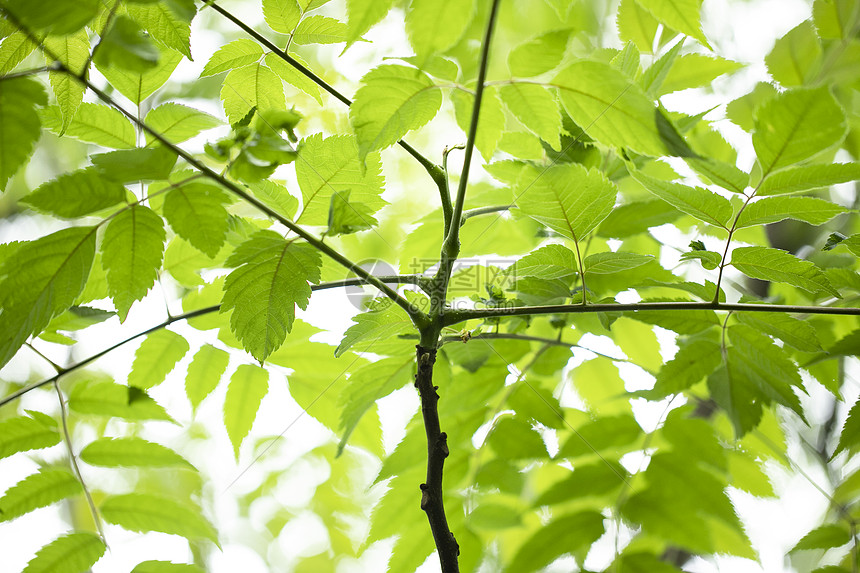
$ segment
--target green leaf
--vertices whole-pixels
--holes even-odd
[[[189,350],[189,344],[182,336],[166,329],[162,329],[149,334],[138,348],[128,378],[128,384],[140,389],[147,390],[161,383],[175,366]]]
[[[186,393],[195,411],[203,400],[214,390],[226,370],[229,359],[228,353],[209,344],[204,344],[197,353],[188,368],[185,384]]]
[[[80,573],[87,570],[100,559],[107,547],[96,534],[80,532],[63,535],[37,551],[36,555],[27,565],[22,573]]]
[[[763,180],[756,192],[756,196],[764,196],[798,192],[816,188],[823,188],[860,179],[860,164],[856,163],[837,164],[826,165],[811,165],[786,169],[772,174]]]
[[[169,141],[173,143],[180,143],[192,138],[207,130],[220,126],[222,122],[216,118],[202,111],[176,103],[166,102],[152,109],[146,114],[145,123],[158,132]],[[151,145],[155,140],[151,135],[147,135],[147,145]]]
[[[604,145],[629,149],[645,155],[658,156],[672,154],[667,135],[661,131],[661,124],[667,121],[641,89],[619,71],[603,63],[582,60],[565,67],[551,82],[558,88],[561,101],[566,111],[577,125],[582,127],[587,134]]]
[[[91,143],[113,149],[133,149],[136,145],[136,137],[135,130],[131,122],[116,109],[108,106],[92,103],[82,103],[73,118],[67,123],[62,114],[62,109],[56,106],[45,108],[40,114],[43,126],[58,135],[66,135],[87,143]]]
[[[487,162],[491,159],[501,138],[505,125],[505,115],[496,87],[487,87],[483,94],[477,133],[476,134],[475,145]],[[454,90],[451,95],[455,110],[455,120],[467,135],[470,128],[471,118],[474,105],[474,98],[469,94],[461,90]]]
[[[15,31],[4,39],[0,45],[0,74],[5,75],[12,71],[36,49],[37,44],[31,41],[27,35],[19,31]]]
[[[394,358],[384,359],[364,366],[353,372],[348,381],[348,386],[341,394],[339,399],[341,408],[340,425],[342,436],[338,446],[338,455],[341,454],[350,436],[366,411],[372,407],[375,402],[407,384],[412,379],[414,359],[410,356],[407,360],[400,358]]]
[[[660,96],[682,90],[701,87],[709,87],[715,79],[723,75],[732,73],[742,68],[743,64],[718,57],[695,53],[678,55],[656,93]]]
[[[609,274],[623,271],[635,268],[654,260],[653,256],[627,252],[603,252],[590,255],[584,259],[585,272],[593,274]]]
[[[126,196],[126,189],[121,185],[100,176],[96,170],[90,168],[63,175],[42,185],[21,200],[38,211],[52,214],[64,218],[77,218],[111,207],[123,201]]]
[[[111,496],[101,503],[100,512],[106,521],[120,526],[130,531],[145,532],[153,531],[178,535],[190,540],[207,539],[218,545],[217,533],[210,523],[202,516],[199,509],[159,495],[134,493],[130,494]]]
[[[852,540],[852,535],[846,527],[840,524],[825,524],[811,531],[798,541],[796,545],[789,550],[789,554],[802,550],[827,549],[839,547],[848,543]]]
[[[733,250],[731,264],[748,276],[759,279],[790,284],[806,291],[814,295],[820,295],[824,293],[840,298],[839,292],[832,287],[824,274],[811,262],[799,259],[787,252],[777,249],[757,246],[755,247],[740,247]]]
[[[286,218],[291,219],[295,216],[298,206],[298,199],[289,193],[288,189],[282,185],[267,179],[251,184],[250,188],[253,194],[271,208]]]
[[[349,47],[386,16],[395,3],[395,0],[346,0],[346,7],[348,16],[347,23],[347,47]]]
[[[162,146],[154,148],[140,148],[114,151],[91,156],[91,161],[101,174],[109,179],[122,183],[130,183],[145,180],[159,180],[168,178],[177,160],[177,156],[169,148]]]
[[[72,389],[69,398],[69,407],[79,413],[124,418],[130,420],[158,420],[173,421],[166,411],[142,390],[138,388],[125,386],[105,381],[87,381],[77,383]]]
[[[296,175],[303,199],[303,207],[296,220],[309,225],[327,225],[332,194],[336,192],[349,191],[351,200],[362,203],[370,209],[369,216],[375,213],[387,203],[381,197],[384,181],[379,153],[370,153],[364,159],[366,167],[363,171],[355,138],[347,135],[333,136],[324,139],[321,134],[316,134],[302,140],[299,146],[299,160],[296,164]]]
[[[45,507],[81,492],[82,488],[74,475],[67,470],[48,467],[28,476],[7,490],[0,500],[0,522],[12,520],[39,508]]]
[[[794,164],[842,141],[846,132],[846,124],[844,112],[826,86],[814,89],[801,89],[788,91],[775,96],[764,103],[758,111],[753,134],[753,144],[764,176],[769,175],[774,170]]]
[[[756,226],[773,223],[787,219],[799,220],[814,225],[820,225],[840,214],[847,212],[846,208],[822,199],[810,197],[769,197],[750,203],[739,216],[736,224],[737,228]]]
[[[474,17],[476,6],[476,0],[411,0],[405,19],[406,29],[410,42],[419,61],[418,67],[422,69],[424,64],[432,55],[444,52],[456,44],[468,27]]]
[[[139,563],[130,573],[205,573],[202,569],[196,565],[192,564],[181,564],[165,561],[150,560]]]
[[[831,458],[843,451],[856,452],[860,443],[860,399],[851,408],[842,429],[838,445]]]
[[[536,135],[548,143],[556,150],[561,150],[559,135],[561,127],[561,117],[556,99],[545,87],[536,84],[514,83],[500,87],[499,93],[503,102],[510,112],[527,128]]]
[[[594,169],[589,170],[581,165],[572,163],[555,165],[541,171],[535,168],[525,170],[517,182],[518,207],[522,212],[566,237],[575,241],[580,241],[607,217],[614,206],[617,192],[615,185],[605,177],[603,173]]]
[[[229,224],[229,214],[222,204],[229,203],[229,197],[217,186],[205,182],[194,181],[171,189],[165,196],[163,208],[164,215],[174,232],[211,257],[215,257],[225,242]]]
[[[437,114],[442,102],[442,94],[427,75],[417,69],[396,65],[382,65],[373,69],[362,78],[362,83],[350,108],[350,120],[356,134],[360,161],[363,163],[370,152],[386,148],[394,144],[408,132],[421,127],[431,120]]]
[[[106,273],[108,291],[114,303],[121,321],[125,320],[129,310],[135,301],[142,299],[154,284],[161,266],[166,235],[162,219],[149,208],[139,205],[134,205],[113,218],[107,226],[102,246],[102,264]]]
[[[263,398],[268,391],[268,372],[264,369],[255,365],[241,364],[231,377],[224,403],[224,422],[227,433],[233,446],[235,456],[238,461],[240,447],[243,441],[250,431]]]
[[[685,158],[686,161],[698,174],[703,176],[715,184],[723,188],[736,193],[744,193],[749,181],[749,175],[731,164],[723,162],[713,158]]]
[[[214,75],[227,71],[256,63],[264,54],[263,48],[256,42],[252,40],[243,38],[227,43],[217,50],[210,58],[200,75],[202,77]],[[272,2],[264,2],[264,11],[266,5]]]
[[[411,322],[408,316],[393,304],[388,304],[388,299],[379,299],[382,301],[378,308],[373,308],[366,312],[356,315],[353,319],[355,323],[346,330],[344,337],[335,351],[335,356],[339,357],[347,350],[361,342],[360,350],[368,350],[377,342],[382,339],[388,339],[398,334],[412,331]]]
[[[652,63],[643,73],[638,81],[647,96],[656,99],[658,96],[663,83],[666,78],[683,46],[683,42],[677,42],[667,51]]]
[[[0,150],[0,191],[4,190],[8,181],[27,160],[40,136],[40,121],[34,105],[43,105],[47,103],[45,91],[40,84],[28,78],[17,78],[3,81],[3,89],[0,93]]]
[[[508,56],[508,65],[513,76],[522,77],[532,77],[548,71],[556,67],[562,60],[572,30],[559,30],[546,33],[522,44],[513,49]]]
[[[800,86],[811,82],[820,71],[821,45],[811,21],[807,20],[798,25],[783,36],[777,39],[772,49],[765,58],[768,71],[773,78],[785,87]]]
[[[89,443],[79,454],[81,459],[91,465],[105,467],[162,467],[181,466],[194,469],[192,465],[174,451],[162,445],[136,437],[118,438],[104,437]]]
[[[706,47],[710,47],[702,31],[700,20],[700,9],[702,0],[636,0],[639,4],[654,16],[658,21],[671,28],[696,39]]]
[[[78,31],[95,17],[100,7],[99,0],[81,0],[69,3],[63,2],[33,2],[26,0],[4,0],[4,9],[15,15],[27,30],[41,30],[54,35],[65,35]]]
[[[265,56],[265,63],[282,79],[289,84],[312,97],[322,106],[323,102],[320,88],[316,83],[294,67],[280,58],[277,54],[270,53]],[[307,69],[310,69],[310,65],[297,54],[291,54],[291,57]]]
[[[847,39],[859,15],[854,4],[851,0],[815,0],[813,7],[813,18],[819,37],[829,39]]]
[[[319,282],[321,260],[318,252],[310,246],[289,241],[271,231],[260,231],[239,247],[226,265],[235,266],[242,264],[226,277],[221,313],[233,310],[230,320],[231,329],[249,353],[261,362],[282,344],[295,319],[295,306],[306,309],[311,293],[309,282]]]
[[[596,463],[585,465],[578,465],[568,477],[548,487],[534,502],[534,506],[552,505],[578,499],[606,494],[624,485],[628,477],[628,473],[619,463],[612,461],[601,461]]]
[[[354,203],[349,201],[350,191],[339,191],[332,194],[329,215],[328,228],[326,232],[326,236],[334,236],[344,234],[349,234],[370,229],[379,224],[371,214],[371,210],[368,206],[361,203]]]
[[[16,453],[36,449],[41,449],[55,445],[60,442],[60,436],[58,432],[56,422],[51,418],[39,412],[29,417],[22,416],[10,418],[0,422],[0,459],[7,457]]]
[[[74,73],[83,73],[90,54],[89,38],[86,30],[80,30],[74,34],[62,36],[50,36],[44,39],[45,48]],[[82,102],[85,86],[70,74],[56,71],[50,71],[49,76],[50,84],[55,95],[62,118],[59,134],[63,133],[71,123]]]
[[[114,88],[129,99],[133,104],[137,105],[158,90],[170,77],[182,58],[181,54],[172,50],[155,45],[159,50],[158,65],[141,72],[122,69],[116,66],[105,66],[96,61],[96,66]],[[101,54],[107,50],[100,50]]]
[[[597,229],[598,236],[610,238],[624,238],[645,232],[650,228],[672,222],[681,216],[680,212],[667,202],[659,199],[651,199],[651,200],[631,202],[614,208]]]
[[[100,69],[113,69],[136,73],[143,73],[156,67],[159,63],[160,53],[158,48],[147,33],[142,29],[138,23],[123,14],[114,18],[106,32],[103,32],[101,42],[103,48],[95,53],[94,61]]]
[[[261,111],[273,109],[283,110],[286,106],[281,79],[269,68],[258,63],[231,70],[225,79],[221,91],[221,97],[225,112],[231,124],[235,124],[241,120],[254,108]]]
[[[653,194],[682,211],[704,222],[726,229],[733,214],[733,208],[728,199],[700,187],[690,187],[682,184],[668,182],[648,176],[638,171],[632,171],[631,176]]]
[[[347,25],[333,18],[319,15],[315,15],[302,20],[297,27],[293,35],[293,42],[300,45],[317,44],[329,44],[345,42],[347,39]]]
[[[496,420],[486,439],[486,444],[490,446],[500,458],[516,460],[531,459],[538,459],[547,457],[546,446],[539,433],[532,428],[525,420],[504,415]]]
[[[186,3],[191,9],[189,14],[182,14],[172,9],[166,2],[153,2],[148,4],[132,3],[126,6],[128,13],[155,39],[192,60],[190,48],[190,23],[195,13],[194,4],[190,2]]]
[[[591,544],[604,534],[603,516],[595,511],[583,511],[575,514],[568,514],[556,517],[549,523],[542,527],[520,546],[506,571],[513,573],[529,573],[541,569],[562,555],[574,552]]]
[[[815,328],[808,323],[785,314],[775,313],[763,313],[742,312],[733,314],[739,321],[767,334],[775,337],[803,352],[818,352],[822,350]]]
[[[617,26],[620,38],[624,42],[632,41],[641,52],[648,54],[652,52],[654,41],[660,23],[646,10],[639,5],[636,0],[622,0],[619,6],[617,14]]]
[[[722,256],[718,253],[712,251],[702,250],[694,250],[692,251],[681,253],[680,259],[683,261],[699,260],[703,268],[709,270],[713,270],[718,267],[722,260]]]
[[[630,318],[671,330],[679,334],[696,334],[721,323],[712,310],[702,309],[673,314],[663,312],[656,310],[642,310],[627,314]],[[665,299],[646,299],[642,302],[665,302]],[[674,302],[681,302],[681,300],[674,300]]]
[[[263,0],[263,14],[267,24],[275,31],[284,34],[291,34],[301,19],[303,11],[295,0]]]
[[[508,273],[518,277],[532,276],[550,280],[553,279],[570,277],[578,272],[579,268],[575,254],[568,248],[558,244],[550,244],[533,251],[517,261],[508,269]]]
[[[712,340],[700,339],[681,346],[673,359],[665,363],[657,375],[655,385],[649,394],[659,398],[679,393],[691,387],[713,372],[722,362],[720,345]]]
[[[6,364],[30,335],[39,333],[49,324],[50,320],[72,306],[86,283],[95,253],[96,227],[74,227],[61,230],[36,240],[22,244],[0,267],[0,307],[3,317],[3,328],[0,332],[0,366]]]

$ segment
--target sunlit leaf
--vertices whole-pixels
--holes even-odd
[[[234,454],[238,460],[240,446],[247,435],[250,431],[263,398],[268,391],[268,372],[262,368],[254,365],[243,364],[239,366],[231,377],[224,403],[224,424],[233,447]]]
[[[45,468],[40,471],[28,476],[7,490],[0,499],[0,521],[8,521],[42,507],[47,506],[81,492],[81,486],[76,477],[66,469],[50,468]]]
[[[105,544],[96,534],[80,532],[67,534],[56,539],[36,552],[36,556],[29,562],[22,573],[79,573],[87,570],[100,559],[106,548]]]
[[[133,493],[108,497],[101,504],[100,511],[105,520],[131,531],[144,532],[153,531],[179,535],[190,540],[207,539],[218,545],[217,533],[211,524],[203,517],[198,509],[159,495]]]
[[[799,259],[787,252],[767,247],[738,247],[732,253],[731,264],[746,275],[755,278],[790,284],[802,289],[812,294],[819,294],[826,293],[840,299],[841,295],[831,285],[823,273],[812,262]]]

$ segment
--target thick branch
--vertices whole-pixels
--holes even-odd
[[[435,347],[423,347],[420,343],[417,347],[417,373],[415,379],[415,385],[420,395],[422,415],[427,439],[428,455],[426,482],[420,486],[422,493],[420,507],[427,515],[438,553],[443,573],[459,573],[458,557],[459,546],[448,525],[445,513],[442,488],[444,461],[448,456],[447,435],[441,431],[438,413],[438,387],[433,385],[432,374],[437,352]]]
[[[514,316],[527,316],[549,314],[568,314],[606,312],[670,311],[705,310],[750,312],[779,312],[797,314],[814,314],[860,316],[860,308],[819,306],[777,305],[746,303],[680,302],[654,302],[650,303],[568,305],[556,305],[477,309],[451,310],[445,313],[442,326],[449,326],[469,320]]]

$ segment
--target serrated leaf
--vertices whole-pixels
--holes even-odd
[[[749,181],[749,175],[731,164],[720,161],[714,158],[685,158],[686,162],[700,175],[704,176],[713,183],[723,188],[736,193],[744,193]]]
[[[672,29],[677,30],[700,41],[706,47],[710,47],[702,31],[700,20],[700,9],[702,0],[635,0],[644,8],[653,15],[656,19]]]
[[[0,366],[8,362],[30,335],[39,333],[49,324],[50,320],[72,306],[86,283],[95,253],[96,227],[75,227],[61,230],[36,240],[20,245],[0,268],[0,307],[3,317],[3,328],[0,332]]]
[[[73,388],[69,396],[69,407],[76,412],[84,414],[94,414],[115,417],[119,417],[131,420],[158,420],[173,421],[165,410],[142,390],[135,387],[131,387],[104,381],[86,381],[77,383]]]
[[[64,135],[72,137],[81,141],[94,144],[113,149],[133,149],[136,145],[136,137],[134,128],[130,121],[117,110],[108,106],[92,103],[82,103],[69,123],[65,123],[60,108],[56,106],[49,106],[39,113],[44,127],[59,135],[65,130]]]
[[[49,36],[44,39],[45,48],[75,74],[83,73],[90,54],[90,47],[89,38],[86,30],[80,30],[73,34],[62,36]],[[56,71],[50,71],[49,76],[50,84],[55,95],[62,118],[59,133],[63,133],[71,123],[83,100],[85,86],[70,74]]]
[[[137,22],[122,13],[114,17],[106,26],[101,35],[102,50],[95,52],[94,61],[100,69],[110,70],[114,69],[138,74],[149,71],[158,66],[160,54],[159,47]]]
[[[178,535],[191,540],[207,539],[218,545],[217,533],[213,527],[201,514],[200,510],[189,505],[182,504],[172,499],[157,495],[136,493],[111,496],[101,503],[100,512],[106,521],[120,526],[130,531],[143,532],[153,531]]]
[[[570,239],[580,241],[607,217],[615,203],[617,188],[601,172],[594,169],[589,170],[581,165],[572,163],[555,165],[540,171],[536,168],[525,170],[517,182],[517,205],[522,212]]]
[[[542,527],[520,546],[510,564],[505,571],[512,573],[529,573],[541,569],[562,555],[576,551],[594,542],[604,534],[603,516],[595,511],[584,511],[579,513],[563,515],[555,518],[549,523]]]
[[[173,102],[166,102],[152,109],[146,114],[145,123],[155,130],[172,143],[180,143],[192,138],[205,131],[223,125],[220,120],[202,111]],[[147,134],[147,145],[151,144],[156,140],[151,136]]]
[[[632,41],[642,53],[650,54],[653,48],[654,40],[660,23],[646,10],[639,5],[635,0],[622,0],[618,8],[616,21],[620,39],[625,42]]]
[[[3,89],[0,93],[0,150],[0,190],[4,189],[8,181],[28,159],[40,135],[40,121],[34,106],[47,104],[46,95],[41,85],[29,78],[17,78],[3,81]]]
[[[593,274],[609,274],[623,271],[635,268],[654,260],[653,256],[627,252],[603,252],[590,255],[584,259],[585,272]]]
[[[513,49],[508,56],[508,65],[513,76],[524,77],[532,77],[546,72],[554,68],[562,61],[571,32],[571,30],[559,30],[549,32],[521,44]]]
[[[559,134],[561,127],[561,117],[556,99],[545,87],[536,84],[514,83],[499,88],[499,93],[503,102],[510,112],[527,128],[557,150],[561,149]]]
[[[43,415],[29,417],[21,416],[8,419],[0,422],[0,459],[4,458],[19,452],[48,447],[55,445],[60,442],[60,437],[55,420]]]
[[[710,86],[714,80],[723,75],[732,73],[742,68],[743,64],[715,56],[695,53],[678,55],[659,88],[657,95],[662,95],[686,89]]]
[[[673,331],[679,334],[694,334],[710,328],[720,323],[715,312],[707,309],[686,311],[682,313],[668,313],[657,310],[650,310],[646,309],[627,314],[629,317],[646,323],[656,325]],[[666,302],[666,299],[646,299],[642,302]],[[680,300],[674,300],[674,302],[683,302]],[[687,298],[684,302],[690,302]]]
[[[728,199],[700,187],[690,187],[682,184],[665,181],[648,176],[638,171],[634,171],[631,175],[650,192],[678,209],[707,223],[726,229],[734,211]]]
[[[320,15],[315,15],[303,19],[296,28],[293,34],[293,42],[300,45],[317,44],[329,44],[345,42],[347,38],[347,25],[333,18]]]
[[[159,146],[154,148],[139,148],[115,151],[94,155],[90,159],[100,174],[109,179],[122,183],[138,182],[142,180],[159,180],[168,178],[177,160],[178,156],[165,146]]]
[[[483,94],[479,121],[475,141],[475,145],[486,161],[490,161],[505,128],[505,115],[496,87],[487,87]],[[470,128],[471,118],[475,99],[469,94],[460,90],[454,90],[451,95],[455,110],[455,120],[467,135]]]
[[[0,522],[11,520],[37,509],[47,506],[81,492],[81,486],[74,475],[65,469],[52,468],[48,467],[28,476],[7,490],[0,499]]]
[[[395,2],[394,0],[346,0],[346,7],[348,16],[347,23],[347,48],[361,38],[368,30],[385,17],[393,6]]]
[[[114,88],[137,105],[158,90],[170,77],[182,58],[180,53],[167,48],[162,48],[156,45],[159,49],[158,65],[151,68],[141,73],[122,69],[115,66],[105,66],[96,61],[96,66]]]
[[[860,443],[860,400],[858,400],[849,411],[841,432],[838,445],[831,458],[843,451],[847,450],[851,452],[856,452]]]
[[[607,460],[585,465],[578,465],[570,475],[564,479],[555,483],[542,492],[534,502],[534,506],[551,505],[577,499],[605,494],[624,485],[628,477],[627,471],[617,462]]]
[[[790,284],[815,295],[826,293],[841,299],[841,294],[832,287],[824,274],[812,262],[799,259],[786,251],[765,247],[740,247],[733,250],[731,264],[748,276],[759,279]]]
[[[373,69],[362,78],[361,85],[350,108],[350,120],[356,134],[360,161],[363,163],[370,152],[387,148],[394,144],[408,132],[421,127],[431,120],[437,113],[442,103],[442,94],[427,75],[417,69],[396,65],[382,65]]]
[[[643,91],[622,73],[606,64],[593,61],[581,60],[566,67],[553,79],[552,84],[558,88],[561,101],[568,114],[591,137],[605,145],[622,148],[628,148],[644,155],[657,156],[682,153],[674,151],[676,144],[672,139],[672,134],[663,127],[668,122]]]
[[[233,446],[235,456],[238,461],[240,447],[243,441],[250,431],[255,419],[262,400],[268,391],[268,372],[264,369],[254,365],[243,364],[239,366],[231,377],[224,403],[224,422],[227,433]]]
[[[263,0],[263,14],[267,24],[275,31],[284,34],[291,34],[301,19],[303,11],[295,0]]]
[[[355,138],[347,135],[333,136],[324,139],[321,134],[316,134],[302,140],[299,146],[299,160],[296,164],[296,176],[302,193],[303,207],[296,220],[311,225],[327,225],[332,193],[339,191],[349,191],[351,200],[366,205],[370,210],[371,216],[387,203],[381,197],[384,181],[379,153],[370,153],[364,159],[366,168],[362,169]]]
[[[192,564],[182,564],[165,561],[149,560],[137,564],[131,573],[205,573],[202,569],[196,565]]]
[[[860,179],[860,164],[856,163],[837,164],[826,165],[811,165],[787,169],[772,174],[763,180],[756,192],[756,196],[764,196],[798,192],[853,181]]]
[[[149,208],[139,205],[135,205],[113,217],[107,227],[102,245],[102,264],[106,273],[108,291],[114,303],[121,321],[125,320],[129,310],[135,301],[142,299],[154,284],[161,266],[166,235],[162,219]]]
[[[347,329],[342,340],[334,353],[337,358],[347,350],[361,342],[360,350],[372,347],[373,344],[381,339],[386,339],[411,330],[411,322],[408,316],[393,304],[382,303],[382,308],[368,311],[357,315],[352,319],[355,323]]]
[[[694,385],[713,372],[722,362],[722,358],[719,344],[711,340],[703,339],[693,341],[680,347],[674,358],[663,365],[656,377],[655,387],[649,393],[658,398],[678,393]]]
[[[663,83],[672,67],[683,46],[683,42],[677,42],[672,47],[653,62],[643,73],[637,82],[640,84],[648,97],[657,98]]]
[[[615,238],[624,238],[645,232],[649,229],[663,224],[670,223],[681,217],[682,213],[669,203],[659,199],[652,199],[644,201],[637,201],[615,207],[597,229],[597,234],[602,237]]]
[[[312,97],[321,105],[323,104],[320,87],[312,80],[274,53],[268,53],[265,58],[265,62],[279,77],[289,84]],[[295,53],[290,56],[307,69],[311,69],[308,63]]]
[[[215,388],[226,370],[229,360],[228,353],[209,344],[204,344],[197,353],[188,368],[185,384],[186,393],[195,411],[205,397],[209,395]]]
[[[547,279],[565,278],[577,273],[579,268],[575,254],[569,248],[556,244],[551,244],[540,248],[519,259],[506,271],[516,277],[531,276]]]
[[[193,60],[190,48],[190,24],[195,12],[194,6],[192,2],[185,3],[191,8],[189,14],[179,13],[173,10],[165,2],[153,2],[148,4],[132,3],[126,6],[129,15],[148,31],[151,36],[165,45],[180,53],[189,59]]]
[[[229,214],[223,205],[230,200],[220,188],[208,183],[200,182],[191,182],[171,189],[165,196],[163,208],[164,215],[174,232],[210,257],[215,257],[225,241],[229,225]]]
[[[231,266],[242,264],[227,276],[221,312],[233,311],[230,320],[231,329],[242,343],[245,349],[261,362],[282,344],[295,319],[295,306],[306,309],[311,293],[309,282],[319,282],[321,260],[318,252],[310,246],[289,241],[271,231],[261,231],[239,246],[227,264]]]
[[[74,218],[81,217],[118,204],[126,198],[126,190],[122,185],[101,177],[95,169],[90,168],[62,175],[42,185],[21,200],[38,211],[52,214],[64,218]]]
[[[189,350],[189,344],[182,336],[166,329],[162,329],[148,335],[135,353],[135,357],[128,378],[128,384],[140,389],[147,390],[163,382],[168,374]]]
[[[444,52],[456,44],[468,27],[474,17],[476,5],[475,0],[411,0],[409,8],[406,12],[405,23],[409,40],[419,61],[418,67],[422,69],[424,64],[432,55]]]
[[[273,109],[283,110],[286,106],[281,79],[269,68],[259,63],[256,63],[231,70],[224,81],[220,94],[225,112],[231,124],[235,124],[241,120],[254,108],[261,111]]]
[[[193,469],[192,465],[174,451],[162,445],[136,437],[118,438],[104,437],[91,442],[78,454],[82,460],[91,465],[105,467],[163,467],[180,466]]]
[[[98,561],[105,551],[106,547],[102,540],[96,534],[80,532],[67,534],[56,539],[39,550],[36,555],[27,565],[22,573],[80,573],[87,570]]]
[[[748,204],[738,218],[736,228],[765,225],[788,219],[803,221],[812,225],[820,225],[840,214],[847,212],[846,208],[822,199],[811,197],[768,197]]]
[[[25,34],[17,30],[5,37],[0,45],[0,74],[5,75],[12,71],[36,49],[37,45]]]
[[[718,267],[722,260],[722,256],[718,253],[712,251],[702,250],[695,250],[682,253],[679,259],[683,261],[699,260],[703,268],[709,270],[713,270]]]
[[[776,40],[773,47],[765,58],[767,69],[773,79],[786,87],[803,85],[814,78],[821,68],[820,60],[822,51],[820,41],[817,36],[812,21],[806,20],[798,25]]]
[[[412,378],[414,359],[410,356],[406,361],[401,358],[394,358],[384,359],[364,366],[352,373],[348,381],[348,385],[339,398],[341,408],[340,421],[341,439],[338,445],[338,456],[342,452],[350,436],[366,411],[372,407],[375,402],[408,383]]]
[[[762,104],[756,116],[753,144],[764,176],[779,168],[788,166],[808,158],[821,151],[841,141],[846,134],[846,124],[844,112],[831,93],[827,86],[814,89],[800,89],[788,91],[777,95]]]
[[[840,524],[826,524],[816,528],[808,533],[795,544],[788,552],[791,553],[802,550],[827,549],[839,547],[848,543],[852,540],[852,535],[847,528]]]
[[[217,50],[210,58],[200,75],[202,77],[214,75],[237,68],[253,64],[259,60],[264,54],[263,48],[256,42],[249,39],[243,38],[227,43]]]
[[[859,16],[854,5],[850,0],[816,0],[813,5],[813,17],[816,28],[820,37],[830,39],[843,39],[847,38],[854,24]]]
[[[735,314],[739,321],[765,333],[780,339],[798,350],[805,352],[818,352],[822,350],[815,328],[808,323],[785,314],[775,313],[748,313],[742,312]]]
[[[371,229],[379,223],[371,214],[371,210],[367,205],[349,201],[350,191],[339,191],[332,194],[329,215],[328,228],[326,232],[326,236],[333,236],[353,233]]]

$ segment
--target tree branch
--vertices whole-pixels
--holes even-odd
[[[468,210],[462,213],[460,224],[462,226],[468,219],[473,217],[491,213],[507,211],[515,205],[512,204],[506,205],[490,206]]]

